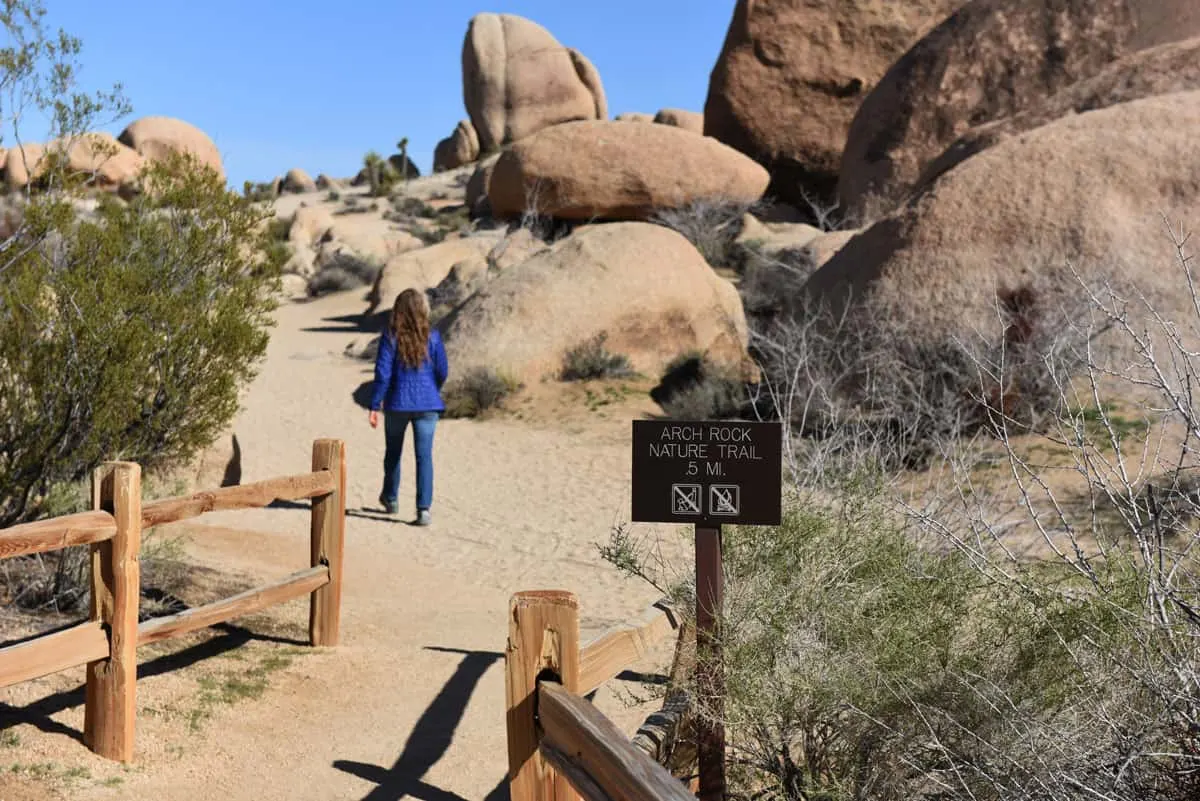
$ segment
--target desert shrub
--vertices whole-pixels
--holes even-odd
[[[627,356],[609,351],[606,346],[607,332],[602,332],[569,349],[564,353],[562,365],[559,376],[562,381],[580,381],[611,378],[623,378],[632,376],[634,372]]]
[[[739,259],[736,240],[741,232],[743,216],[754,209],[755,204],[740,201],[703,199],[678,208],[658,210],[652,217],[651,221],[677,231],[692,243],[712,267],[734,269]]]
[[[781,527],[727,527],[725,535],[726,598],[717,636],[722,646],[726,693],[722,709],[712,706],[690,677],[686,686],[702,719],[718,716],[728,731],[731,798],[788,799],[931,799],[995,800],[1190,798],[1197,762],[1187,720],[1161,701],[1161,689],[1185,690],[1164,658],[1151,665],[1145,654],[1171,652],[1172,633],[1157,628],[1144,607],[1149,574],[1137,566],[1133,549],[1097,565],[1091,577],[1060,563],[1010,564],[1007,576],[982,574],[973,557],[915,529],[893,507],[881,474],[844,482],[833,490],[789,493]],[[672,592],[685,617],[694,610],[694,583],[652,563],[647,549],[622,528],[601,551],[612,564]],[[1147,674],[1140,677],[1121,667],[1137,654]]]
[[[697,351],[682,354],[674,359],[666,366],[658,384],[650,391],[651,399],[660,406],[669,418],[684,420],[708,420],[727,419],[743,415],[747,411],[750,397],[743,382],[727,368],[713,362],[702,353]]]
[[[511,377],[491,368],[483,367],[474,367],[460,377],[449,381],[443,389],[442,393],[446,408],[445,416],[449,418],[466,418],[477,417],[502,408],[505,400],[521,388],[519,382]]]
[[[810,247],[788,248],[773,252],[765,252],[755,241],[740,245],[738,270],[741,275],[738,288],[749,324],[755,331],[766,332],[784,308],[785,302],[799,296],[805,283],[816,269],[815,257]]]
[[[769,323],[751,329],[751,347],[764,371],[772,413],[789,424],[796,434],[824,443],[821,459],[838,448],[853,459],[879,463],[882,469],[922,467],[947,443],[961,438],[992,433],[1002,424],[1027,433],[1042,430],[1060,413],[1063,399],[1058,387],[1063,377],[1078,374],[1091,343],[1102,332],[1082,330],[1071,323],[1088,312],[1088,289],[1080,284],[1047,280],[997,292],[996,324],[988,330],[969,327],[935,329],[923,322],[920,311],[867,298],[839,313],[799,291],[786,299],[787,310],[766,315]]]
[[[375,151],[370,151],[364,157],[364,173],[371,197],[384,197],[388,196],[397,182],[401,180],[401,175],[393,163],[389,160],[385,160]]]
[[[378,262],[343,251],[339,251],[324,266],[309,279],[307,287],[309,296],[316,297],[335,292],[346,291],[375,283],[382,267]]]
[[[8,242],[0,273],[0,407],[4,412],[0,430],[0,526],[33,519],[44,511],[51,487],[83,478],[102,460],[120,458],[137,461],[148,469],[188,460],[226,425],[237,410],[239,388],[251,379],[265,351],[281,266],[271,253],[262,213],[247,200],[227,191],[218,175],[188,156],[149,164],[142,178],[145,190],[127,205],[105,204],[90,218],[78,219],[68,201],[55,193],[33,197],[26,209],[25,226]]]
[[[391,197],[391,205],[395,212],[402,216],[412,217],[433,218],[438,216],[438,211],[420,198],[404,195],[399,195]]]
[[[267,221],[267,233],[269,238],[274,241],[288,242],[293,220],[285,218],[274,217]]]

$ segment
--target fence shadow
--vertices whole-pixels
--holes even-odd
[[[229,653],[253,640],[308,647],[308,641],[255,632],[247,628],[224,622],[212,627],[223,634],[180,650],[139,664],[137,674],[139,680],[180,670],[212,657]],[[85,703],[85,688],[81,685],[73,689],[52,694],[24,706],[16,706],[0,701],[0,731],[21,724],[30,724],[45,733],[67,736],[82,743],[84,735],[81,731],[54,720],[52,716]]]
[[[425,781],[424,776],[447,752],[476,686],[490,667],[504,658],[502,653],[486,651],[472,651],[430,646],[426,650],[463,655],[457,668],[414,725],[396,762],[389,768],[348,760],[336,760],[333,767],[377,785],[360,801],[395,801],[408,797],[425,801],[468,801],[456,793],[439,788]],[[507,777],[502,777],[499,783],[486,797],[486,801],[505,801],[509,798]]]

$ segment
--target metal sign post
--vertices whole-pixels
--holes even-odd
[[[699,798],[703,801],[723,801],[725,794],[724,676],[720,626],[723,604],[722,524],[777,525],[781,522],[782,426],[778,423],[695,421],[633,421],[632,520],[638,522],[692,523],[695,527],[697,671],[697,688],[711,714],[702,716],[698,728]]]

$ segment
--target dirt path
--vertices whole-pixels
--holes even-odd
[[[0,801],[55,797],[78,799],[278,799],[303,800],[420,798],[435,801],[505,797],[503,653],[507,599],[516,590],[561,587],[580,594],[586,635],[643,610],[656,593],[624,579],[599,559],[595,546],[628,512],[628,421],[637,408],[583,411],[557,423],[443,421],[436,436],[435,526],[421,530],[375,513],[383,443],[351,396],[371,376],[369,364],[347,360],[342,350],[364,334],[336,319],[362,310],[359,298],[343,296],[281,309],[269,356],[235,427],[243,450],[243,482],[308,470],[312,439],[329,436],[346,440],[349,478],[343,645],[317,652],[300,645],[308,618],[305,601],[295,602],[211,636],[140,654],[138,759],[127,769],[94,757],[76,740],[82,724],[81,669],[0,692],[24,722],[0,733]],[[307,566],[307,510],[274,508],[205,516],[205,526],[187,529],[188,553],[198,562],[261,581]],[[629,729],[646,711],[630,708],[606,688],[596,703]],[[405,453],[401,516],[413,494],[411,454]]]

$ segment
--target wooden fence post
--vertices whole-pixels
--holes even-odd
[[[139,556],[142,528],[141,470],[135,462],[109,462],[96,469],[92,478],[93,507],[114,514],[117,532],[113,538],[91,546],[91,589],[90,616],[106,629],[109,641],[109,658],[88,663],[86,676],[84,738],[86,743],[96,754],[126,763],[133,759],[136,707],[137,649],[140,588]]]
[[[567,690],[576,693],[579,679],[580,648],[577,597],[568,591],[521,591],[510,600],[509,630],[506,652],[506,700],[510,793],[511,801],[577,801],[579,797],[567,780],[548,765],[538,751],[539,737],[536,722],[537,685],[539,678],[547,672],[553,673]]]
[[[326,565],[329,573],[329,582],[312,593],[310,605],[309,642],[314,646],[336,646],[339,640],[345,522],[345,450],[343,441],[334,439],[323,439],[313,442],[312,471],[329,470],[334,474],[334,492],[313,498],[311,516],[311,566]]]

